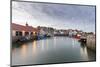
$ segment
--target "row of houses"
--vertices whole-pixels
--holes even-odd
[[[13,42],[20,41],[24,41],[32,39],[41,39],[41,38],[54,36],[54,29],[50,27],[47,27],[39,26],[36,28],[35,28],[31,26],[29,26],[26,22],[26,25],[21,25],[13,23],[11,23],[11,28],[12,26],[11,30],[12,28],[11,32],[12,30],[12,40]]]
[[[37,28],[39,31],[40,36],[41,35],[52,36],[54,35],[54,29],[50,27],[48,27],[38,26]]]
[[[11,27],[12,31],[11,29],[12,33],[12,38],[13,42],[15,42],[19,40],[28,39],[26,40],[31,39],[38,34],[39,30],[31,26],[29,26],[26,22],[26,25],[25,26],[13,23],[11,25],[12,29]]]
[[[87,34],[92,34],[94,33],[89,33],[83,32],[80,30],[66,29],[68,30],[61,29],[57,30],[59,29],[55,29],[51,27],[37,26],[39,27],[35,28],[31,26],[29,26],[26,22],[26,25],[21,25],[13,23],[11,24],[12,30],[12,39],[15,43],[15,41],[27,39],[27,40],[30,39],[28,40],[33,39],[38,37],[41,38],[46,37],[50,36],[48,37],[55,36],[64,36],[75,37],[80,38],[82,36],[87,36]]]

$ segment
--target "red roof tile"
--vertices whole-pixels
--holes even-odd
[[[12,30],[23,31],[30,32],[34,31],[37,32],[39,31],[35,28],[31,26],[25,26],[13,23],[11,24]]]

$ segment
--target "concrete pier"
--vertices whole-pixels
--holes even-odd
[[[87,38],[87,42],[86,43],[88,48],[89,48],[95,51],[96,49],[96,40],[95,35],[88,35]]]

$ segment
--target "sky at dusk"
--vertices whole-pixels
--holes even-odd
[[[12,22],[15,23],[23,25],[27,24],[26,23],[26,22],[30,25],[34,27],[41,26],[51,27],[59,29],[76,29],[81,30],[87,32],[95,32],[95,6],[88,6],[74,5],[56,4],[40,3],[24,2],[19,2],[13,1],[12,4]]]

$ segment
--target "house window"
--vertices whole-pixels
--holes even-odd
[[[19,32],[17,31],[16,31],[16,35],[17,37]]]
[[[31,35],[33,35],[33,32],[31,32]]]
[[[19,36],[22,36],[22,32],[19,32]]]
[[[36,32],[33,33],[36,34]]]
[[[22,36],[22,32],[18,31],[16,31],[16,36]]]
[[[25,32],[25,35],[29,35],[29,32]]]

